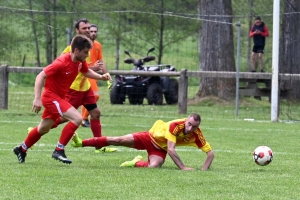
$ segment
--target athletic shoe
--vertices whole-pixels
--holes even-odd
[[[71,164],[73,162],[67,158],[65,154],[65,151],[63,150],[57,150],[55,149],[52,155],[52,159],[53,158],[56,160],[58,160],[62,162],[67,164]]]
[[[82,141],[79,137],[77,133],[75,132],[72,139],[72,146],[75,147],[82,147]]]
[[[259,71],[262,73],[266,72],[262,69]]]
[[[134,167],[137,162],[142,160],[143,158],[143,157],[139,155],[137,156],[132,160],[131,161],[127,161],[121,164],[120,167]]]
[[[29,134],[33,128],[34,127],[28,127],[27,130],[27,134]],[[34,149],[34,145],[33,144],[30,148],[30,149]]]
[[[115,148],[103,147],[101,149],[97,149],[96,148],[95,153],[110,153],[115,152],[119,149]]]
[[[89,120],[83,120],[81,125],[84,127],[90,127],[90,123]]]
[[[27,154],[22,151],[22,147],[21,146],[17,146],[15,147],[14,147],[13,151],[17,157],[19,162],[22,163],[26,162],[25,161],[25,158]]]

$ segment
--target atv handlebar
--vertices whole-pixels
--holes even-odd
[[[135,61],[134,60],[133,58],[128,58],[124,60],[124,63],[131,64]]]
[[[149,62],[155,60],[155,57],[153,56],[148,56],[144,58],[143,59],[144,62]]]

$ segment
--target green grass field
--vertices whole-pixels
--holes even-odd
[[[195,148],[182,147],[178,148],[179,156],[186,165],[198,169],[194,171],[180,171],[169,157],[161,169],[123,168],[118,167],[122,162],[133,159],[137,155],[147,156],[146,152],[120,147],[118,152],[112,153],[95,154],[93,148],[85,148],[75,149],[69,144],[66,149],[67,156],[74,162],[69,166],[52,159],[51,156],[63,126],[53,130],[42,138],[33,150],[29,150],[25,164],[19,164],[11,149],[25,140],[27,127],[38,125],[41,116],[30,113],[31,100],[26,102],[27,111],[12,108],[8,110],[0,110],[1,136],[0,147],[1,163],[0,167],[1,191],[1,199],[173,199],[218,199],[222,200],[227,199],[298,199],[299,168],[299,153],[295,147],[299,142],[299,123],[271,123],[267,113],[264,119],[249,122],[240,117],[230,117],[224,114],[209,115],[209,113],[220,113],[223,107],[209,104],[209,101],[198,105],[190,105],[187,112],[198,112],[202,117],[201,127],[207,140],[215,151],[215,159],[209,171],[200,171],[201,167],[205,159],[205,154]],[[110,105],[104,88],[101,88],[102,98],[99,103],[102,113],[103,135],[112,136],[121,135],[149,129],[156,119],[169,120],[186,116],[177,114],[177,106],[152,106]],[[274,151],[274,160],[270,165],[263,167],[256,165],[252,158],[252,152],[259,145],[267,145]],[[92,136],[91,129],[80,127],[77,131],[82,138],[88,138]],[[253,108],[253,113],[257,112]]]

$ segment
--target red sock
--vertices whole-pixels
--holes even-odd
[[[144,161],[139,161],[135,163],[135,167],[148,167],[149,163],[150,162]]]
[[[101,148],[105,146],[108,146],[107,139],[107,137],[103,136],[105,137],[96,137],[88,139],[82,141],[82,145],[83,147],[87,146],[98,147],[96,148]]]
[[[62,121],[60,117],[58,118],[57,118],[51,128],[51,129],[56,128],[60,123],[61,125]]]
[[[64,148],[68,143],[71,139],[74,134],[74,132],[77,130],[78,126],[77,126],[72,122],[68,122],[63,129],[59,140],[59,144],[63,145],[59,147],[56,147],[56,150],[60,150],[64,149]]]
[[[101,128],[100,118],[99,120],[97,119],[90,119],[90,126],[93,133],[93,136],[96,137],[100,137],[102,136],[101,131],[102,126]]]
[[[22,144],[22,151],[25,152],[27,151],[27,149],[34,145],[41,137],[42,136],[38,131],[38,127],[36,127],[32,129],[27,136],[23,143],[26,145],[24,147]]]

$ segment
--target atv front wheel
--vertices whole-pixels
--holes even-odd
[[[148,104],[150,105],[154,104],[155,105],[162,105],[163,99],[163,93],[162,86],[160,84],[156,83],[152,83],[148,88],[146,97],[147,95]]]
[[[169,104],[174,104],[178,103],[178,83],[176,79],[170,79],[169,82],[168,90],[166,94],[165,95],[165,99],[168,105]]]
[[[121,88],[116,85],[113,85],[110,91],[110,100],[111,104],[123,104],[125,101],[125,94],[122,94],[120,89]]]

